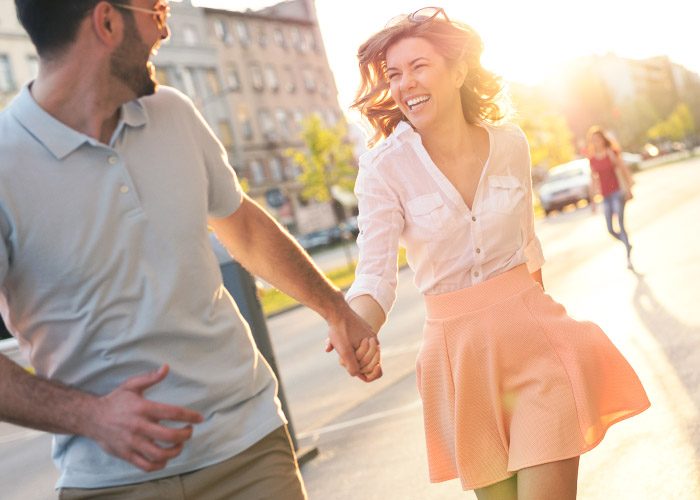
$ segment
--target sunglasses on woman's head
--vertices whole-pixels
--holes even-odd
[[[396,25],[406,20],[418,24],[430,21],[434,19],[440,19],[448,22],[450,21],[443,8],[439,7],[424,7],[408,15],[399,15],[389,20],[385,27],[386,28]]]

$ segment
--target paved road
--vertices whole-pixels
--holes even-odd
[[[566,305],[572,316],[598,322],[637,370],[654,405],[646,413],[613,427],[602,444],[582,458],[579,486],[580,498],[588,500],[700,499],[700,417],[700,309],[697,305],[700,298],[700,229],[696,221],[700,211],[700,159],[639,173],[635,201],[628,206],[628,225],[634,247],[635,273],[626,270],[623,246],[606,235],[602,216],[585,209],[537,222],[548,262],[543,272],[549,293]],[[464,494],[456,480],[436,485],[427,484],[421,415],[409,359],[395,374],[393,365],[384,370],[391,384],[315,432],[320,456],[303,467],[303,472],[312,499],[422,500],[475,498],[472,493]],[[418,305],[413,295],[403,290],[382,339],[384,348],[390,351],[399,345],[411,345],[419,328]],[[345,393],[353,399],[356,386],[337,383],[334,398]],[[292,404],[304,423],[310,420],[300,405],[309,403],[301,398]],[[315,433],[306,431],[307,441],[311,442]],[[411,277],[405,272],[402,282]]]
[[[700,160],[692,160],[639,173],[635,201],[628,206],[628,225],[634,247],[635,273],[626,270],[623,246],[607,236],[601,215],[582,209],[537,222],[548,262],[543,270],[548,291],[566,306],[574,317],[592,319],[601,325],[636,368],[652,399],[653,409],[612,429],[601,446],[583,457],[580,486],[581,499],[700,499],[700,475],[697,464],[700,451],[700,308],[696,307],[700,296],[700,231],[696,220],[700,210]],[[312,499],[426,499],[475,498],[470,494],[464,495],[455,481],[434,485],[427,484],[420,410],[413,371],[424,311],[422,300],[411,284],[411,272],[401,271],[397,304],[382,334],[385,377],[369,385],[348,378],[331,355],[321,352],[326,330],[320,318],[302,308],[271,319],[269,325],[293,420],[302,445],[317,445],[321,454],[302,468]],[[29,500],[50,498],[55,474],[48,460],[48,436],[0,424],[0,499]]]

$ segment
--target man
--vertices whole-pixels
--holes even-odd
[[[41,57],[39,74],[0,115],[0,313],[37,372],[34,377],[0,355],[0,419],[55,433],[53,456],[61,474],[57,485],[61,498],[292,498],[306,498],[276,393],[276,379],[254,345],[248,329],[224,287],[208,238],[208,223],[239,262],[321,314],[329,323],[329,339],[349,373],[369,382],[381,375],[376,336],[348,307],[340,292],[319,273],[305,253],[263,210],[243,194],[222,147],[189,101],[174,89],[157,89],[149,57],[167,35],[168,4],[164,1],[16,0],[17,14]]]

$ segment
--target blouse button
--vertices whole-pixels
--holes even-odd
[[[480,248],[476,248],[476,253],[479,254],[480,254],[481,250]]]
[[[480,272],[476,271],[474,273],[474,277],[477,277],[478,278],[480,274],[478,273]]]
[[[476,222],[477,218],[474,216],[472,216],[472,221]]]

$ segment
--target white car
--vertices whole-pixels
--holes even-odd
[[[548,172],[543,182],[538,186],[537,191],[542,207],[547,215],[554,210],[559,210],[567,205],[583,200],[591,201],[590,194],[591,177],[590,166],[588,159],[582,158],[551,168]]]

